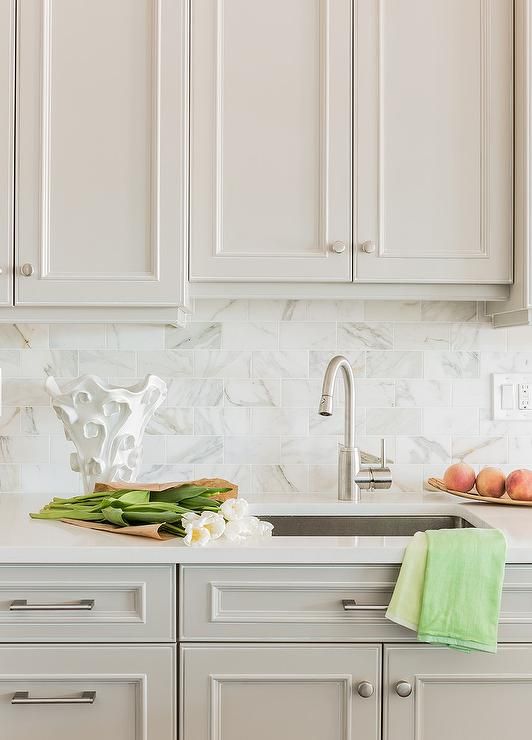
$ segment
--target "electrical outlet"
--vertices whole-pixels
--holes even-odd
[[[532,374],[512,373],[505,374],[492,374],[492,418],[503,420],[532,420]]]

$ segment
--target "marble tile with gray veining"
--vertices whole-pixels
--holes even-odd
[[[532,351],[532,326],[519,326],[515,327],[510,327],[506,330],[507,334],[507,347],[509,351]]]
[[[194,353],[194,373],[196,377],[242,378],[248,380],[251,376],[251,351],[243,351],[207,350],[196,350]]]
[[[307,409],[290,408],[255,408],[251,410],[251,433],[255,435],[268,436],[278,436],[282,435],[299,436],[306,436],[309,430],[308,425],[308,413]]]
[[[281,462],[280,457],[280,441],[278,436],[270,437],[238,436],[229,436],[225,436],[224,447],[224,459],[225,463],[238,464],[278,464]]]
[[[42,463],[49,462],[50,458],[50,444],[47,436],[35,437],[36,436],[2,435],[0,438],[0,463]]]
[[[475,378],[479,376],[480,362],[479,353],[475,352],[455,351],[457,352],[428,352],[424,353],[424,374],[425,378]]]
[[[450,435],[444,435],[431,437],[421,436],[417,436],[413,437],[403,436],[398,437],[396,441],[396,463],[423,464],[435,463],[438,464],[450,464],[451,458],[451,442]]]
[[[423,410],[423,434],[428,435],[460,434],[463,435],[474,436],[479,434],[479,411],[475,408],[449,408],[425,407]]]
[[[19,350],[0,350],[0,369],[1,367],[2,378],[13,378],[21,376],[21,357],[23,353]]]
[[[78,350],[29,350],[21,353],[21,366],[20,371],[21,377],[30,378],[42,376],[52,376],[60,378],[73,378],[78,376]]]
[[[165,346],[165,327],[161,325],[139,324],[107,324],[107,349],[135,350],[141,348],[145,350],[162,350]]]
[[[150,374],[155,374],[162,377],[191,377],[194,373],[194,353],[188,350],[158,350],[154,351],[141,351],[137,352],[137,372],[140,378]]]
[[[351,323],[339,323],[337,329],[337,339],[338,347],[353,350],[376,349],[386,350],[393,348],[393,329],[391,324],[378,323],[349,322]]]
[[[245,299],[195,299],[194,304],[194,309],[190,320],[193,322],[200,321],[247,321],[249,316],[249,301]]]
[[[358,300],[340,300],[336,302],[337,306],[337,317],[338,321],[350,322],[355,321],[363,321],[365,317],[364,301]]]
[[[309,374],[311,378],[322,379],[329,361],[336,355],[340,354],[346,357],[352,367],[355,377],[362,377],[365,375],[366,363],[366,356],[364,351],[359,351],[345,350],[342,348],[337,351],[333,350],[324,351],[320,350],[313,350],[309,352]]]
[[[423,491],[423,480],[424,469],[422,465],[418,464],[401,464],[394,465],[392,486],[389,490],[390,494],[407,492],[412,493]]]
[[[204,464],[198,464],[194,466],[194,479],[211,478],[222,478],[238,486],[239,495],[244,498],[248,498],[251,492],[251,465],[245,464],[217,464],[208,463]]]
[[[502,328],[495,329],[490,325],[470,323],[468,324],[452,324],[451,329],[452,350],[506,351],[507,343],[507,334],[506,329]]]
[[[277,350],[279,346],[279,326],[278,322],[227,322],[222,325],[222,347],[226,350],[241,350],[244,348],[247,350]]]
[[[13,464],[2,464],[0,467],[0,493],[9,493],[21,491],[20,466]]]
[[[532,351],[506,352],[497,352],[483,351],[481,354],[481,370],[483,375],[488,375],[492,373],[532,373]]]
[[[280,327],[279,343],[280,349],[287,350],[299,350],[306,349],[310,350],[321,349],[335,349],[337,345],[336,340],[336,322],[295,322],[281,322]]]
[[[304,300],[294,300],[258,299],[249,301],[249,318],[253,321],[303,321],[307,320],[310,301]]]
[[[195,479],[194,465],[190,464],[168,464],[142,464],[139,475],[139,481],[148,483],[157,482],[182,482]]]
[[[381,435],[375,436],[357,435],[356,443],[360,449],[361,459],[362,463],[370,465],[380,464],[381,456],[381,446],[383,437],[386,442],[386,461],[391,464],[395,462],[395,455],[396,437],[392,436]]]
[[[165,347],[168,349],[220,349],[222,338],[222,324],[217,322],[190,322],[184,328],[165,326]]]
[[[418,323],[397,324],[394,328],[394,345],[395,349],[412,350],[446,350],[450,349],[450,332],[451,328],[448,324]]]
[[[8,407],[4,406],[1,410],[0,419],[0,435],[6,436],[7,435],[14,435],[21,434],[22,430],[21,425],[21,412],[20,408],[14,407]]]
[[[421,305],[421,317],[423,321],[448,322],[465,322],[477,320],[477,303],[465,301],[423,301]]]
[[[105,349],[107,345],[106,340],[106,324],[76,324],[66,323],[64,324],[51,324],[49,327],[49,340],[50,348],[55,349]],[[137,347],[141,346],[137,343]]]
[[[474,463],[490,464],[505,463],[508,461],[508,445],[507,438],[502,436],[498,437],[473,436],[469,437],[455,437],[452,442],[452,456],[455,461],[463,461],[471,464]]]
[[[480,376],[482,377],[471,379],[466,378],[452,380],[452,406],[459,408],[471,408],[475,407],[482,408],[487,408],[491,407],[491,380],[489,376]]]
[[[317,410],[321,394],[322,382],[317,379],[283,379],[281,382],[281,394],[282,401],[281,405],[286,408],[314,408]]]
[[[363,304],[361,301],[347,300],[309,300],[308,317],[309,321],[362,321],[364,317],[363,312]]]
[[[373,321],[416,322],[421,320],[421,303],[418,301],[396,301],[372,300],[364,302],[364,317],[366,321]]]
[[[178,378],[166,379],[168,387],[167,404],[170,407],[202,407],[221,406],[223,402],[223,381],[219,379],[200,379]]]
[[[36,406],[50,406],[50,397],[44,386],[44,381],[42,378],[24,379],[12,379],[8,378],[2,381],[2,399],[4,404],[8,406],[23,406],[27,405]]]
[[[20,467],[21,482],[21,488],[24,492],[33,493],[40,493],[50,495],[51,490],[56,495],[63,494],[72,496],[82,492],[81,476],[70,469],[67,461],[65,463],[59,464],[42,463],[44,464],[26,463]]]
[[[94,374],[104,378],[111,376],[118,378],[131,378],[136,376],[136,353],[132,351],[106,350],[79,350],[79,372],[81,375],[86,374]]]
[[[396,384],[396,407],[450,406],[451,402],[451,382],[446,380],[404,379],[397,379]]]
[[[47,349],[49,346],[49,326],[45,324],[0,324],[0,349]]]
[[[510,436],[508,439],[508,462],[512,464],[521,464],[526,461],[526,467],[531,468],[530,461],[532,458],[532,436],[528,435],[526,436]]]
[[[376,378],[418,378],[422,377],[423,371],[423,354],[418,351],[368,351],[366,354],[366,373],[367,377]]]
[[[190,408],[160,407],[151,418],[146,427],[146,434],[153,435],[190,435],[194,434],[194,409]]]
[[[337,500],[338,487],[337,468],[337,464],[321,465],[309,465],[309,492],[313,494],[318,494],[331,497],[331,502]]]
[[[251,429],[251,414],[250,409],[246,408],[232,407],[220,407],[218,408],[196,408],[194,411],[194,433],[197,435],[217,435],[221,436],[230,435],[245,435],[250,433]]]
[[[338,439],[333,436],[317,436],[313,437],[281,437],[281,463],[286,464],[332,464],[337,461],[338,447]]]
[[[393,407],[395,404],[395,382],[375,379],[356,378],[356,402],[357,406],[369,408],[376,407]]]
[[[64,427],[51,406],[24,406],[19,409],[20,413],[21,431],[23,435],[33,435],[64,434]]]
[[[285,350],[283,351],[254,351],[252,354],[252,374],[254,378],[304,378],[308,377],[309,371],[309,356],[307,351],[293,351]]]
[[[480,424],[480,435],[486,436],[513,435],[519,436],[532,435],[532,419],[528,420],[509,420],[492,419],[492,408],[479,408]]]
[[[422,419],[422,410],[415,408],[386,408],[380,409],[376,408],[368,411],[366,415],[366,434],[370,436],[378,435],[382,436],[391,435],[416,435],[421,433]]]
[[[201,463],[223,463],[224,443],[223,437],[219,436],[175,436],[167,438],[167,462],[183,464],[184,463],[194,464]]]
[[[278,493],[291,494],[304,493],[308,491],[309,483],[309,473],[307,465],[254,465],[252,468],[252,489],[254,493]]]
[[[271,406],[276,407],[280,405],[280,381],[276,380],[267,380],[255,379],[253,380],[229,380],[225,381],[224,400],[225,405],[232,406],[252,407]]]

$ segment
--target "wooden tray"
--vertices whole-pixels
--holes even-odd
[[[477,493],[464,493],[448,489],[441,479],[433,478],[429,478],[428,481],[429,485],[441,491],[466,499],[482,503],[504,505],[532,507],[532,501],[523,501],[513,500],[507,496],[507,494],[500,498],[487,497],[481,496]]]

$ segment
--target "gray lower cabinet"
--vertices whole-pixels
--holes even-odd
[[[181,740],[190,740],[363,740],[377,740],[381,734],[381,645],[318,644],[310,645],[225,644],[189,644],[181,647]]]
[[[497,654],[468,654],[446,648],[423,645],[410,646],[396,645],[384,647],[383,707],[384,725],[383,740],[500,740],[506,738],[528,737],[530,733],[530,717],[532,702],[532,645],[499,645]]]
[[[175,645],[31,645],[0,646],[0,737],[4,740],[73,740],[176,740],[175,702],[176,690],[176,672]]]

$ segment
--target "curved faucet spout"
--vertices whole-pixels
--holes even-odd
[[[323,416],[332,416],[335,387],[338,374],[341,368],[344,380],[345,396],[345,418],[344,443],[345,447],[350,449],[355,446],[355,387],[353,370],[347,359],[341,355],[337,355],[330,360],[326,369],[323,381],[322,394],[319,405],[319,414]]]

